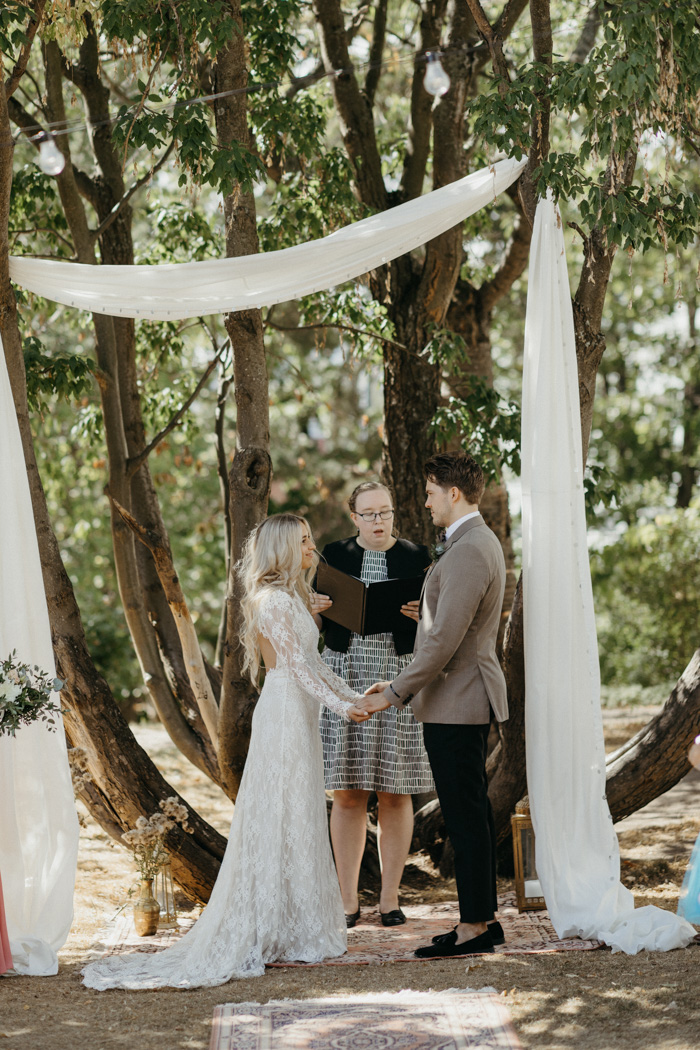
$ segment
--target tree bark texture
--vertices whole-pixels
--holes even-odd
[[[432,543],[435,534],[424,505],[423,463],[434,452],[435,444],[429,428],[439,402],[440,368],[420,356],[434,326],[443,325],[462,261],[462,233],[460,224],[427,244],[422,262],[415,255],[400,258],[369,275],[372,296],[384,305],[405,350],[384,346],[384,424],[383,475],[393,494],[397,513],[397,525],[402,534],[417,542]],[[464,175],[464,109],[467,95],[470,60],[458,45],[475,41],[473,22],[463,4],[439,2],[421,5],[420,50],[438,45],[443,29],[450,49],[445,56],[453,87],[446,96],[434,104],[422,85],[424,63],[415,63],[408,143],[399,193],[388,194],[382,175],[371,103],[376,84],[373,80],[371,92],[361,89],[352,68],[342,10],[338,0],[315,0],[314,9],[320,34],[322,55],[326,71],[344,70],[332,77],[334,97],[346,151],[353,167],[356,191],[360,200],[374,210],[421,194],[433,135],[433,181],[435,189]],[[382,23],[374,28],[382,34]]]
[[[272,473],[269,426],[269,391],[261,312],[256,309],[226,315],[225,322],[233,353],[233,379],[236,408],[236,450],[228,479],[231,546],[229,560],[225,619],[226,623],[219,725],[219,767],[223,784],[230,797],[235,799],[248,750],[251,720],[258,694],[256,688],[242,673],[242,653],[239,643],[242,622],[240,607],[242,593],[236,567],[250,533],[266,516]],[[218,143],[225,147],[235,140],[246,148],[251,145],[245,89],[248,79],[245,36],[240,0],[231,0],[228,11],[237,28],[230,41],[217,55],[214,70],[215,91],[237,93],[215,100],[215,117]],[[256,254],[259,250],[254,196],[238,187],[224,199],[226,257]]]
[[[219,780],[215,751],[196,703],[183,658],[178,632],[150,554],[135,538],[118,513],[111,509],[111,524],[116,573],[125,616],[144,679],[159,716],[174,742],[190,761],[214,780]],[[86,36],[80,47],[77,64],[68,65],[54,42],[46,45],[44,55],[49,110],[52,120],[65,120],[61,76],[65,76],[82,94],[93,130],[92,141],[99,172],[93,177],[72,168],[68,135],[58,139],[69,163],[56,181],[79,261],[97,265],[96,242],[89,225],[82,196],[95,208],[99,224],[110,216],[126,194],[120,162],[109,131],[109,90],[100,79],[98,37],[92,20],[86,15]],[[95,343],[109,467],[109,492],[120,504],[135,514],[140,523],[168,538],[147,460],[134,471],[131,464],[146,447],[136,363],[134,320],[94,315]],[[132,212],[126,204],[100,237],[100,254],[102,263],[133,265]]]
[[[16,303],[9,276],[8,216],[12,174],[12,148],[6,149],[0,158],[0,328],[25,458],[58,673],[65,683],[61,701],[68,711],[64,717],[69,743],[85,751],[92,780],[85,792],[85,801],[114,838],[135,825],[137,817],[154,812],[161,800],[176,794],[134,739],[104,679],[97,673],[89,654],[72,585],[64,567],[50,518],[34,452],[27,401],[26,380]],[[225,840],[188,807],[188,821],[194,832],[190,836],[175,828],[168,838],[168,846],[173,852],[173,874],[186,894],[199,902],[208,899],[225,847]],[[0,138],[11,141],[11,130],[5,96],[0,91]]]
[[[674,786],[691,770],[688,753],[693,740],[700,732],[700,649],[697,649],[660,712],[638,733],[619,749],[607,757],[607,799],[613,819],[617,821],[635,812]]]

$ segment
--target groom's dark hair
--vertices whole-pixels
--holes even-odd
[[[427,480],[445,489],[456,487],[460,490],[467,502],[471,504],[478,504],[482,498],[485,487],[485,481],[482,469],[470,454],[463,452],[446,452],[435,455],[424,464],[424,473]]]

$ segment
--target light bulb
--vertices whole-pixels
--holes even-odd
[[[42,171],[49,175],[59,175],[63,170],[65,166],[65,158],[57,146],[54,137],[50,134],[42,132],[35,138],[39,143],[39,150],[38,165]]]
[[[426,52],[426,61],[427,64],[423,82],[426,92],[435,97],[440,97],[448,92],[451,82],[449,76],[441,64],[440,57],[438,52]]]
[[[689,750],[689,761],[696,769],[700,769],[700,735],[695,737],[694,741]]]

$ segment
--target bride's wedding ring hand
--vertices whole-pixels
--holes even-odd
[[[367,720],[371,717],[371,713],[354,706],[353,706],[348,709],[348,714],[351,720],[357,723],[361,723]]]

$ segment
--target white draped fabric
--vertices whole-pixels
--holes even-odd
[[[239,258],[153,266],[93,265],[18,257],[10,259],[10,275],[18,285],[54,301],[97,313],[153,320],[171,320],[268,306],[294,299],[347,282],[424,244],[490,203],[517,178],[527,162],[505,159],[426,195],[343,228],[326,237],[278,251]]]
[[[620,884],[618,844],[605,799],[605,773],[597,651],[584,514],[578,388],[572,314],[561,223],[552,202],[542,202],[538,208],[530,266],[523,388],[523,516],[528,784],[537,839],[537,868],[558,935],[598,937],[618,950],[633,953],[643,948],[663,950],[688,944],[695,931],[686,921],[656,908],[633,909],[632,895]],[[90,266],[14,257],[11,276],[21,286],[54,301],[105,314],[165,320],[272,305],[341,284],[427,242],[486,205],[517,178],[527,162],[508,159],[408,203],[349,226],[324,239],[277,252],[214,262],[152,266]],[[55,972],[55,950],[64,941],[70,921],[77,834],[63,736],[34,726],[0,745],[0,859],[13,951],[25,972]],[[4,362],[0,352],[0,477],[4,494],[0,509],[0,652],[16,647],[23,658],[52,670],[51,643],[26,475]]]
[[[618,843],[605,797],[605,759],[600,700],[599,666],[585,520],[578,380],[573,318],[561,218],[549,199],[538,205],[530,259],[524,358],[522,420],[523,548],[527,754],[528,786],[536,843],[536,866],[550,915],[559,937],[600,938],[615,951],[666,950],[687,945],[696,933],[690,923],[654,906],[635,910],[632,894],[621,884]]]
[[[51,733],[43,722],[21,728],[14,738],[0,738],[0,864],[9,937],[15,970],[23,974],[45,976],[57,973],[57,950],[64,944],[71,925],[79,830],[67,757],[64,732],[59,720],[56,731]],[[0,339],[0,480],[3,488],[0,503],[0,652],[3,658],[16,648],[19,659],[54,675],[54,658],[28,481],[3,348]]]

